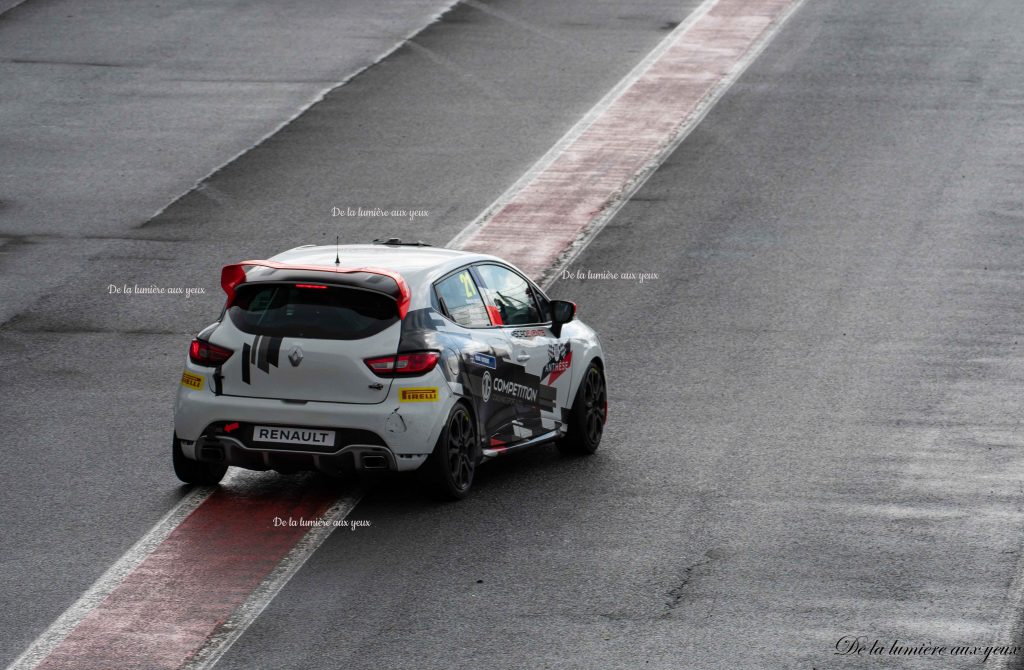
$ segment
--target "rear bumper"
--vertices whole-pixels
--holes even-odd
[[[346,461],[367,469],[414,470],[428,457],[437,441],[447,416],[456,399],[438,371],[416,380],[395,381],[385,402],[367,405],[317,402],[298,403],[273,399],[215,395],[209,382],[201,384],[199,389],[181,385],[175,403],[174,430],[186,457],[254,469],[301,469],[338,470]],[[256,424],[335,430],[338,438],[334,445],[322,447],[253,443],[251,427]],[[424,388],[437,389],[432,401],[399,402],[401,389]],[[187,372],[193,376],[210,372],[189,365]],[[229,434],[222,429],[232,422],[240,425]]]
[[[359,444],[348,444],[324,453],[314,453],[298,450],[267,449],[256,446],[250,441],[210,431],[192,443],[182,441],[182,448],[186,457],[205,462],[228,465],[254,470],[317,470],[332,474],[337,474],[348,470],[367,471],[404,471],[416,469],[426,460],[427,455],[395,455],[387,446]]]

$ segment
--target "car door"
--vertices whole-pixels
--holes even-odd
[[[480,263],[473,268],[492,320],[507,336],[512,348],[512,365],[507,375],[494,385],[492,392],[504,393],[516,398],[520,423],[533,437],[555,430],[562,422],[561,406],[565,408],[572,374],[565,374],[571,364],[571,345],[567,338],[556,337],[552,331],[545,297],[538,289],[512,268],[496,263]]]
[[[477,286],[477,282],[469,268],[463,268],[448,275],[434,284],[439,311],[452,323],[445,328],[463,359],[463,382],[468,388],[488,446],[496,446],[516,441],[521,430],[518,426],[518,409],[516,403],[506,395],[492,392],[495,380],[507,377],[514,365],[512,347],[505,332],[493,325],[490,313]]]

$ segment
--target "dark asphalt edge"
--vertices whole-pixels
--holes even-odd
[[[1024,652],[1024,592],[1024,550],[1022,550],[1017,565],[1017,571],[1008,588],[1014,592],[1010,592],[1011,608],[1008,626],[1008,639],[994,641],[995,645],[1007,645],[1021,648]],[[1002,664],[1005,670],[1024,670],[1024,653],[1018,653]]]
[[[411,41],[439,23],[454,10],[464,4],[463,0],[456,0],[446,8],[433,16],[431,21],[406,36],[368,65],[355,71],[333,85],[321,91],[314,101],[301,107],[297,112],[247,148],[231,157],[196,181],[191,187],[169,200],[164,206],[140,223],[128,227],[122,236],[111,237],[111,239],[129,239],[130,231],[145,230],[168,210],[180,201],[199,190],[219,174],[247,156],[251,152],[275,137],[308,112],[316,107],[337,90],[385,62],[403,49],[409,47]],[[25,315],[25,310],[14,314],[0,323],[0,333],[17,329],[16,325]],[[17,5],[4,9],[0,9],[0,21],[6,12],[30,1],[20,0]],[[148,240],[160,239],[143,236],[133,239]]]
[[[0,19],[8,12],[28,2],[28,0],[12,0],[0,0]]]
[[[172,199],[143,222],[133,226],[130,230],[145,229],[165,212],[181,200],[198,190],[220,173],[272,139],[308,112],[316,107],[337,90],[367,73],[372,69],[384,63],[404,48],[408,48],[411,41],[442,21],[444,17],[463,4],[463,0],[456,0],[446,8],[433,16],[431,21],[413,32],[406,35],[398,42],[368,65],[355,71],[333,85],[321,91],[314,101],[304,106],[296,113],[244,150],[233,156],[195,182],[193,186]]]

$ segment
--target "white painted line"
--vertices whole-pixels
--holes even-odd
[[[447,243],[446,247],[458,249],[528,185],[535,181],[537,175],[552,164],[571,145],[645,72],[675,41],[681,34],[685,32],[712,7],[720,0],[706,0],[674,29],[576,123],[543,156],[472,222]]]
[[[482,251],[493,249],[548,287],[565,266],[571,263],[678,146],[758,56],[804,0],[763,0],[746,3],[738,0],[705,0],[496,201],[448,243],[448,247]],[[646,114],[651,126],[642,128],[643,138],[630,136],[629,111]],[[511,243],[514,249],[501,249],[502,243]],[[642,163],[632,163],[642,153]]]
[[[543,288],[548,288],[556,280],[563,269],[567,267],[580,255],[607,224],[633,196],[700,123],[717,103],[746,70],[760,55],[788,20],[806,0],[796,0],[773,25],[719,84],[711,94],[703,100],[696,114],[690,116],[679,129],[677,135],[657,156],[647,163],[632,182],[628,183],[611,204],[597,216],[571,247],[565,251],[556,264],[550,268],[542,279]]]
[[[71,631],[117,587],[162,542],[167,538],[174,529],[212,494],[216,487],[195,487],[187,494],[138,541],[89,587],[83,595],[60,616],[16,659],[8,666],[6,670],[28,670],[34,667],[65,639]],[[232,471],[224,483],[232,481],[236,475]]]
[[[194,183],[192,187],[181,193],[151,215],[146,223],[159,216],[180,199],[202,186],[219,172],[284,129],[335,90],[343,86],[369,69],[385,60],[428,27],[441,20],[441,18],[459,4],[459,0],[453,0],[447,7],[433,15],[428,22],[407,34],[365,67],[359,69],[340,80],[322,89],[300,106],[294,114],[276,126],[250,146],[240,151]]]
[[[79,623],[117,588],[131,572],[135,570],[177,527],[215,491],[216,487],[198,487],[192,489],[152,528],[91,585],[81,597],[66,610],[20,655],[8,666],[6,670],[28,670],[35,667],[60,644]],[[255,612],[248,620],[240,613],[232,634],[224,636],[226,646],[219,652],[207,644],[200,652],[204,658],[209,657],[211,666],[235,640],[329,534],[324,528],[311,530],[253,595],[242,610]],[[305,103],[291,116],[279,124],[249,147],[239,152],[195,182],[194,186],[173,199],[150,216],[154,219],[187,193],[203,187],[212,176],[279,132],[332,92],[390,56],[430,25],[434,24],[459,3],[454,0],[446,8],[432,16],[428,23],[409,33],[369,64],[321,91]],[[342,520],[358,502],[359,497],[340,499],[327,514],[342,514]],[[232,470],[222,484],[234,482],[238,476],[238,470]],[[6,3],[0,13],[6,12],[22,2]],[[260,593],[269,594],[262,606],[256,599]],[[301,552],[304,547],[309,548],[307,553]]]
[[[313,527],[289,552],[273,571],[252,593],[249,597],[183,668],[183,670],[207,670],[213,667],[240,637],[335,529],[337,524],[345,519],[359,503],[365,492],[358,490],[334,503],[321,517],[328,525]]]
[[[27,649],[6,670],[31,670],[44,662],[92,612],[101,606],[154,551],[158,551],[168,538],[192,513],[197,511],[218,489],[259,490],[261,474],[232,468],[220,487],[197,487],[184,496],[166,515],[112,566]],[[333,502],[319,518],[322,524],[310,527],[274,568],[203,644],[183,667],[193,670],[209,669],[222,657],[316,550],[357,505],[365,493],[361,488]]]
[[[59,645],[83,619],[101,603],[194,511],[204,503],[215,489],[199,488],[190,492],[123,556],[109,569],[20,656],[7,670],[27,670],[35,666]],[[323,516],[332,523],[325,526],[312,528],[197,652],[186,666],[191,670],[209,669],[217,662],[334,529],[333,522],[343,520],[359,502],[361,493],[337,500]],[[589,222],[577,239],[547,271],[547,279],[555,277],[560,268],[577,256],[676,147],[758,55],[804,0],[795,0],[704,99],[695,114],[690,115],[668,143],[626,182],[608,206]],[[596,121],[685,33],[722,0],[706,0],[653,50],[501,197],[447,245],[460,247],[534,181],[540,173],[563,154]],[[358,72],[322,92],[253,146],[257,146],[286,126],[329,93],[359,74]],[[413,38],[417,30],[380,57],[375,63],[385,58]],[[219,168],[195,184],[197,188],[217,172]],[[224,164],[229,164],[248,151],[250,147]]]
[[[1024,617],[1024,553],[1019,553],[1013,578],[1009,587],[1007,599],[1008,603],[1008,610],[1007,618],[1001,631],[1002,637],[990,643],[995,646],[1006,645],[1011,646],[1024,644],[1024,632],[1020,627]],[[999,670],[1008,670],[1021,667],[1021,656],[998,655],[992,657],[995,662],[993,667]]]
[[[26,0],[0,0],[0,15],[1,15],[9,11],[26,2]]]

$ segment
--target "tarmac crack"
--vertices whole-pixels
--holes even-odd
[[[715,558],[714,550],[709,550],[702,559],[685,567],[682,572],[682,576],[678,583],[666,593],[667,600],[665,606],[665,610],[661,616],[667,616],[681,604],[686,597],[688,588],[695,577],[695,571],[710,564]]]

